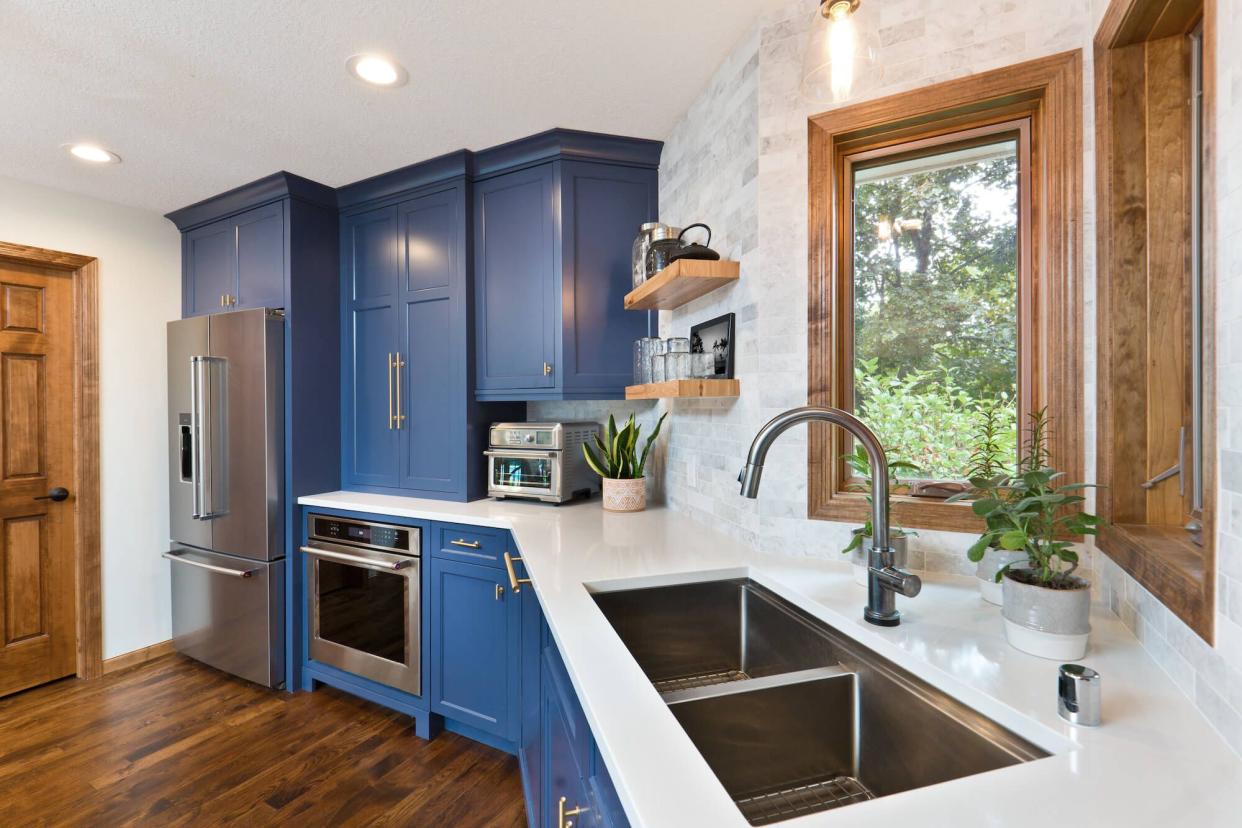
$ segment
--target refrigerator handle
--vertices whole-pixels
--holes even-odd
[[[218,409],[223,402],[213,381],[213,369],[220,359],[206,356],[195,356],[191,358],[192,374],[192,400],[191,413],[194,468],[193,481],[195,508],[194,517],[201,520],[209,520],[222,514],[221,504],[217,502],[218,477],[220,470],[216,468],[218,427],[220,419]]]
[[[203,457],[201,449],[201,434],[203,426],[202,407],[202,397],[203,390],[201,379],[203,366],[201,357],[193,356],[190,360],[190,390],[191,394],[190,415],[190,437],[192,504],[192,517],[197,520],[204,519],[203,486]]]

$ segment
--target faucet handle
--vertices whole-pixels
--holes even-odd
[[[884,588],[910,598],[916,597],[921,591],[922,582],[920,577],[890,565],[879,566],[871,565],[870,570],[874,577],[880,580]]]

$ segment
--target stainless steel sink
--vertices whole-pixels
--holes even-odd
[[[757,826],[1043,758],[1048,753],[915,677],[746,578],[594,594],[595,601],[746,818]]]

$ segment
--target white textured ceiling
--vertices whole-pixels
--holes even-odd
[[[663,139],[740,37],[761,13],[782,0],[331,0],[0,0],[0,175],[166,212],[283,168],[335,187],[459,148],[479,149],[556,126]],[[398,89],[371,89],[345,75],[344,62],[351,54],[375,50],[393,55],[409,70],[410,83]],[[90,167],[67,156],[59,146],[70,141],[94,141],[122,156],[121,165]]]

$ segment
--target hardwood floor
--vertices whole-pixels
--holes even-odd
[[[0,826],[94,826],[285,825],[310,826],[525,826],[525,813],[517,759],[448,732],[427,743],[415,737],[409,718],[327,688],[311,693],[285,694],[237,680],[176,654],[91,681],[70,679],[0,699]]]

